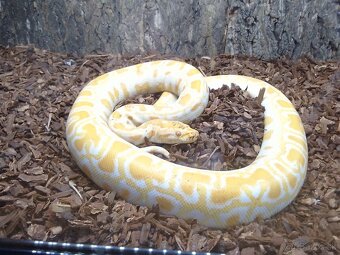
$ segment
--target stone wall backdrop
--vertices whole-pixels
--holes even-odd
[[[69,52],[81,54],[94,53],[133,54],[148,54],[152,53],[171,54],[186,56],[216,55],[222,53],[253,56],[263,59],[273,59],[282,56],[297,58],[303,55],[308,55],[316,59],[339,59],[339,53],[340,29],[339,25],[340,15],[340,0],[192,0],[33,0],[0,0],[0,45],[30,44],[53,51]]]

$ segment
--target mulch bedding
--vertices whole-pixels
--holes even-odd
[[[191,221],[186,221],[160,214],[157,205],[150,209],[132,205],[121,199],[113,192],[104,191],[93,184],[79,169],[69,154],[65,138],[65,124],[71,106],[85,83],[102,73],[125,66],[157,59],[179,59],[172,56],[151,55],[147,56],[88,55],[83,57],[54,53],[25,46],[11,48],[0,47],[0,227],[0,238],[25,239],[117,245],[121,246],[220,252],[245,255],[258,254],[337,254],[340,250],[340,194],[339,155],[340,147],[339,98],[339,62],[316,62],[310,59],[265,61],[250,58],[221,55],[214,58],[207,57],[183,60],[197,67],[207,76],[222,74],[242,74],[265,80],[279,89],[292,101],[300,114],[307,134],[309,153],[308,173],[303,188],[293,203],[280,213],[267,220],[258,220],[249,224],[240,225],[223,230],[210,229]],[[249,165],[255,158],[260,147],[263,133],[263,109],[259,104],[261,97],[250,99],[247,94],[235,87],[231,89],[224,88],[211,93],[209,107],[191,126],[200,130],[200,137],[196,144],[167,146],[173,162],[209,169],[223,170]],[[135,99],[139,102],[151,103],[156,98],[152,95]]]

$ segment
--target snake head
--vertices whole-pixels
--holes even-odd
[[[199,135],[198,131],[192,128],[188,125],[178,121],[170,121],[166,120],[155,119],[142,124],[147,126],[148,132],[148,136],[149,141],[157,143],[174,144],[188,143],[192,143],[196,141]]]

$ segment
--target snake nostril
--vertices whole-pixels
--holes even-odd
[[[181,136],[181,132],[180,131],[176,131],[176,135],[177,137]]]

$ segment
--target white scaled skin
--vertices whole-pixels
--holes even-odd
[[[306,173],[308,156],[306,138],[300,118],[290,101],[277,89],[265,82],[247,76],[227,75],[205,77],[194,67],[186,63],[169,60],[144,63],[109,72],[89,82],[80,93],[71,110],[67,123],[66,136],[70,152],[83,172],[99,186],[107,190],[114,190],[122,197],[133,204],[151,207],[157,203],[160,207],[161,212],[185,219],[197,219],[200,224],[215,228],[223,228],[237,224],[250,222],[258,217],[267,218],[283,209],[295,198],[303,184]],[[133,145],[142,143],[145,138],[154,138],[159,120],[162,124],[155,142],[164,143],[166,139],[180,139],[184,142],[195,140],[196,132],[187,126],[178,131],[172,121],[189,123],[202,113],[208,102],[209,88],[219,88],[224,84],[229,86],[233,83],[246,90],[253,96],[257,96],[261,88],[266,88],[262,104],[265,108],[265,131],[261,149],[255,161],[250,165],[241,169],[226,171],[208,171],[174,164],[153,155],[149,152],[157,152],[158,148],[142,149]],[[152,106],[142,104],[138,105],[124,106],[112,113],[113,109],[120,101],[141,94],[153,93],[162,91],[171,92],[161,96],[159,101]]]

